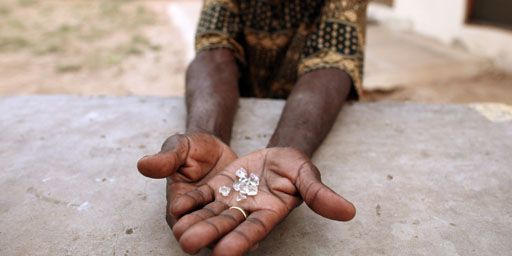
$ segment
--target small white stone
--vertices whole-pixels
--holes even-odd
[[[237,177],[242,178],[246,178],[247,176],[247,172],[244,168],[240,168],[235,172],[237,173],[235,173]]]
[[[247,197],[243,194],[238,194],[236,198],[236,201],[240,201],[246,199]]]
[[[249,185],[249,179],[245,177],[243,178],[241,178],[240,177],[239,182],[244,185]]]
[[[237,181],[233,183],[233,189],[236,191],[240,191],[242,184],[240,181]]]
[[[240,193],[243,194],[248,194],[250,189],[250,186],[246,184],[245,184],[241,186],[240,189]]]
[[[248,186],[248,189],[246,194],[250,196],[254,196],[257,195],[258,191],[258,187],[256,186]]]
[[[222,196],[227,197],[229,194],[231,190],[232,189],[226,186],[222,186],[219,188],[219,192]]]
[[[251,173],[249,179],[250,186],[251,185],[255,186],[259,185],[259,178],[255,173]]]

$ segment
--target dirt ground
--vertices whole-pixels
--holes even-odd
[[[166,14],[166,1],[110,0],[76,0],[72,1],[50,0],[41,1],[33,0],[1,0],[0,5],[0,95],[41,94],[110,95],[151,95],[164,96],[183,95],[184,91],[185,54],[183,50],[184,42]],[[389,100],[443,103],[488,102],[500,102],[512,104],[512,75],[492,70],[486,73],[459,79],[443,80],[406,86],[387,91],[376,91],[368,92],[367,101]]]
[[[0,95],[35,94],[122,95],[183,95],[184,56],[180,48],[183,44],[175,33],[165,13],[165,1],[95,0],[79,0],[71,1],[49,0],[1,0],[0,5]]]
[[[386,91],[374,90],[376,91],[367,91],[365,99],[369,101],[389,100],[392,101],[407,101],[427,103],[462,103],[485,102],[498,102],[512,105],[512,75],[498,70],[490,70],[481,74],[455,79],[442,80],[444,79],[431,81],[427,83],[420,83],[396,88]]]

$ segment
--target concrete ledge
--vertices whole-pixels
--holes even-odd
[[[354,202],[358,208],[358,216],[349,223],[338,223],[322,219],[303,205],[292,213],[253,254],[263,255],[506,255],[512,251],[510,240],[512,231],[512,121],[494,122],[470,107],[459,105],[424,105],[393,103],[357,103],[344,108],[332,132],[314,158],[327,184]],[[0,188],[0,255],[183,255],[164,220],[164,181],[150,180],[142,177],[136,172],[135,163],[140,156],[157,151],[165,137],[184,128],[184,104],[180,98],[28,96],[0,98],[0,171]],[[265,145],[279,117],[284,102],[268,100],[243,100],[234,132],[233,146],[239,153],[244,154]]]

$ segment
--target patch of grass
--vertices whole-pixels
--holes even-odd
[[[63,34],[67,34],[73,31],[76,31],[76,28],[68,24],[61,24],[57,30],[57,32]]]
[[[123,3],[128,2],[125,0],[110,0],[108,1],[102,1],[99,7],[100,11],[100,15],[106,17],[114,17],[118,16],[121,12],[121,8]]]
[[[18,5],[24,7],[28,7],[33,5],[36,4],[37,1],[35,0],[18,0]]]
[[[34,50],[34,53],[38,55],[53,54],[57,54],[65,52],[65,46],[64,48],[61,44],[55,43],[56,44],[51,43],[50,44],[46,44]]]
[[[90,27],[84,28],[78,36],[78,38],[83,40],[87,42],[93,42],[101,39],[109,35],[110,30],[92,26]]]
[[[79,25],[71,25],[64,23],[65,24],[60,24],[57,28],[43,33],[43,37],[48,38],[54,39],[73,38],[77,36],[81,31],[81,26]],[[45,40],[48,41],[52,41],[50,40]]]
[[[111,54],[107,56],[107,64],[113,66],[115,66],[121,64],[123,60],[123,56],[122,56],[118,54]]]
[[[82,66],[78,64],[61,64],[56,66],[55,71],[58,73],[68,73],[77,72],[81,70],[82,68]]]
[[[145,54],[148,50],[155,51],[160,50],[161,46],[152,43],[148,37],[138,34],[134,34],[130,39],[111,48],[106,48],[89,55],[85,58],[83,62],[85,67],[92,69],[98,69],[111,67],[120,65],[126,60],[132,57],[140,56]]]
[[[117,50],[120,54],[125,56],[138,55],[143,55],[147,50],[158,51],[162,48],[161,47],[160,45],[153,44],[150,40],[150,39],[145,36],[138,34],[132,36],[131,41],[118,47]]]
[[[130,46],[126,49],[124,51],[125,55],[132,55],[136,56],[139,55],[143,55],[144,53],[144,51],[139,48],[135,46],[132,45]]]
[[[155,15],[151,12],[147,10],[144,6],[140,5],[136,8],[133,19],[135,25],[151,25],[156,23],[157,19]]]
[[[80,31],[80,25],[70,25],[66,23],[62,23],[56,28],[50,31],[43,32],[37,44],[33,47],[33,51],[36,55],[57,54],[62,54],[70,51],[74,48],[72,43],[75,39],[77,35]]]
[[[150,40],[150,39],[145,36],[138,34],[134,35],[132,38],[131,44],[138,46],[155,51],[157,51],[161,50],[161,46],[157,44],[153,44]]]
[[[13,36],[11,37],[0,37],[0,52],[12,51],[16,51],[27,47],[31,44],[30,43],[29,41],[22,37]]]
[[[6,17],[4,16],[8,16],[11,12],[11,9],[9,7],[5,6],[1,5],[3,6],[0,6],[0,15]]]
[[[26,51],[32,53],[34,57],[45,55],[54,55],[55,60],[54,69],[56,73],[67,73],[78,72],[82,70],[98,70],[122,65],[127,59],[136,58],[150,52],[156,52],[161,50],[162,46],[151,41],[144,33],[149,26],[158,25],[159,21],[166,22],[142,3],[134,0],[103,0],[93,1],[89,0],[71,1],[64,3],[57,1],[27,0],[9,0],[16,7],[1,9],[4,4],[0,3],[0,13],[11,13],[8,17],[0,16],[0,24],[4,25],[0,31],[0,52],[7,52]],[[26,16],[27,10],[35,14],[29,17]]]
[[[132,36],[131,42],[134,44],[145,46],[147,46],[151,44],[150,40],[146,37],[142,35],[138,34]]]
[[[25,31],[26,29],[26,25],[21,21],[17,19],[10,18],[6,20],[4,24],[5,24],[8,29],[14,30],[14,32],[19,31]]]
[[[43,5],[39,7],[38,6],[39,15],[42,17],[47,18],[54,14],[55,10],[55,8],[51,5]]]

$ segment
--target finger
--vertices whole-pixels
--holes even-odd
[[[162,178],[167,177],[171,175],[177,171],[181,165],[183,165],[187,156],[189,148],[189,145],[187,137],[183,135],[174,135],[167,140],[164,144],[164,149],[160,152],[154,155],[146,156],[140,159],[137,164],[137,167],[141,174],[147,177],[154,178]]]
[[[177,217],[169,213],[166,213],[165,220],[166,218],[166,222],[171,229],[173,228],[176,223],[177,223],[178,219]]]
[[[192,254],[220,239],[223,236],[237,227],[245,218],[241,212],[235,209],[227,209],[219,215],[197,223],[192,226],[182,234],[179,243],[184,251]]]
[[[175,201],[181,196],[185,193],[192,191],[198,188],[197,185],[191,183],[179,182],[172,182],[168,177],[167,182],[166,197],[168,202],[173,205]]]
[[[177,196],[173,202],[171,202],[171,213],[176,216],[179,216],[189,212],[205,205],[213,201],[214,199],[214,192],[212,188],[208,185],[204,184],[193,190],[183,194]]]
[[[317,168],[312,163],[307,163],[302,165],[299,171],[299,174],[296,180],[296,186],[307,205],[318,214],[330,219],[342,221],[347,221],[352,219],[355,215],[356,210],[353,204],[332,190],[321,182],[320,174]]]
[[[173,228],[173,232],[176,239],[179,240],[184,232],[188,229],[193,225],[201,221],[214,217],[218,215],[223,211],[227,209],[228,207],[226,204],[219,201],[214,201],[214,202],[207,204],[204,208],[183,216],[182,218],[177,221]]]
[[[222,255],[226,252],[230,252],[230,255],[241,255],[257,247],[259,242],[265,238],[270,232],[284,217],[277,214],[276,212],[268,210],[260,210],[249,215],[247,219],[235,229],[221,239],[213,249],[213,255]]]
[[[167,200],[166,209],[166,220],[168,224],[172,229],[176,222],[179,220],[180,216],[175,215],[171,213],[172,206],[178,197],[184,194],[197,188],[197,186],[188,183],[180,182],[172,182],[169,177],[167,179],[166,196]]]

